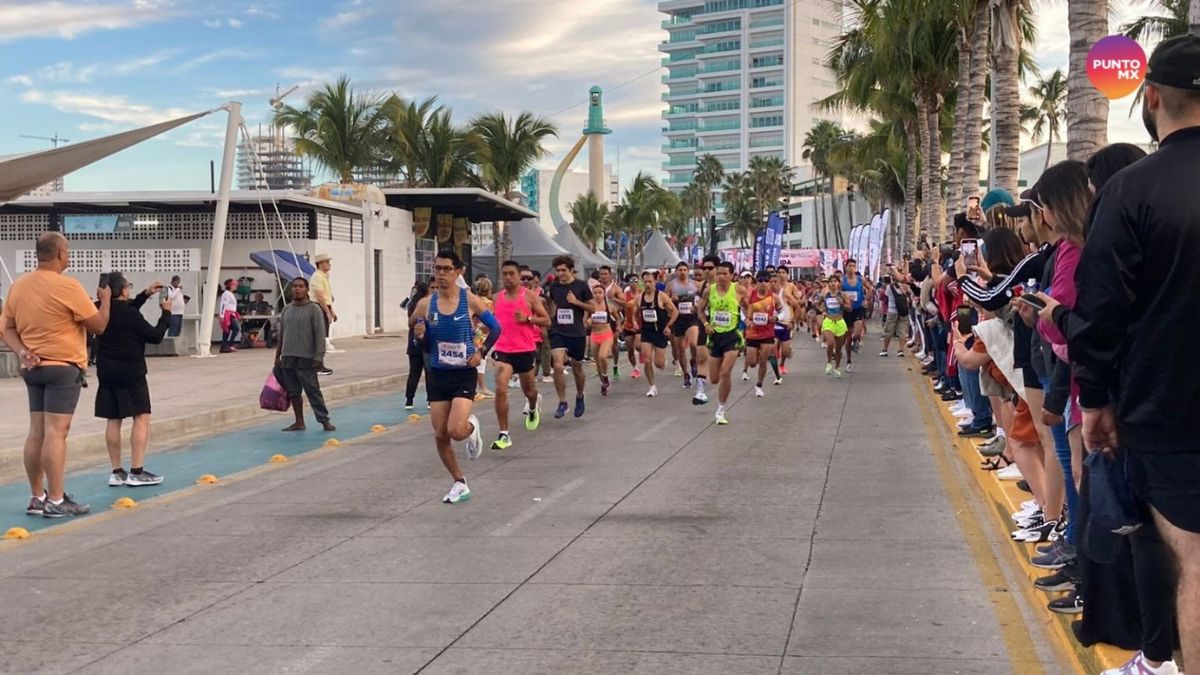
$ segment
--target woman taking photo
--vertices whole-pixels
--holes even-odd
[[[157,283],[130,299],[130,284],[121,272],[113,272],[107,276],[113,299],[108,328],[97,338],[97,364],[98,386],[95,402],[95,416],[107,420],[105,438],[112,469],[108,484],[115,487],[123,485],[132,487],[155,485],[163,482],[163,477],[144,469],[144,460],[150,432],[151,401],[146,376],[145,345],[161,343],[170,325],[171,301],[165,298],[160,302],[161,314],[155,325],[148,324],[141,312],[142,305],[164,285]],[[121,436],[123,419],[133,418],[131,437],[131,468],[127,473],[121,463]]]

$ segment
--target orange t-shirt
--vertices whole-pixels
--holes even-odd
[[[752,289],[749,308],[747,312],[747,319],[746,338],[754,340],[773,340],[775,336],[775,320],[777,309],[775,303],[775,296],[769,293],[761,297],[757,295],[757,290]]]
[[[98,311],[93,301],[76,279],[52,271],[36,270],[18,278],[12,285],[3,309],[6,320],[12,318],[23,344],[43,361],[76,365],[81,368],[87,368],[86,332],[82,322],[94,316]]]

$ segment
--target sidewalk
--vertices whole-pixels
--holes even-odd
[[[258,407],[258,396],[273,362],[274,349],[250,349],[208,358],[178,357],[152,357],[147,359],[153,407],[151,451],[161,452],[186,436],[219,431],[223,428],[268,415]],[[330,401],[401,386],[407,373],[406,341],[394,335],[341,339],[334,344],[342,353],[330,354],[326,362],[335,373],[321,378],[322,389]],[[20,378],[0,379],[0,409],[11,411],[0,419],[0,484],[24,479],[22,461],[23,445],[28,429],[26,388]],[[103,461],[107,457],[103,438],[105,421],[93,416],[96,387],[95,368],[91,369],[77,408],[68,443],[68,467],[72,470]],[[125,426],[126,444],[129,424]]]

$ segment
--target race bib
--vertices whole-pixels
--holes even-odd
[[[592,314],[592,319],[593,323],[598,324],[605,324],[609,322],[609,316],[607,312],[603,311],[599,311]]]
[[[678,309],[680,314],[693,314],[693,302],[679,302]]]
[[[858,291],[854,290],[849,290],[844,292],[849,296],[851,302],[857,302],[859,299]]]
[[[721,328],[727,328],[733,325],[732,315],[730,311],[720,310],[715,312],[714,313],[714,325]]]
[[[556,317],[557,323],[561,325],[569,325],[574,323],[574,310],[567,308],[563,309],[561,308],[557,310]]]
[[[642,309],[642,315],[643,321],[651,323],[657,323],[657,311],[653,309]]]
[[[825,304],[828,309],[832,311],[841,311],[842,305],[837,299],[832,297],[825,298]]]
[[[764,312],[755,312],[752,316],[752,321],[753,325],[758,326],[764,326],[768,325],[769,319],[768,313]]]
[[[468,361],[467,352],[467,345],[463,343],[437,342],[437,349],[438,361],[440,365],[457,366],[466,366]]]

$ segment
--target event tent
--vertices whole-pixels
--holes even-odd
[[[654,230],[644,248],[641,258],[641,262],[644,268],[673,267],[682,261],[680,257],[667,241],[660,231]]]
[[[572,253],[552,240],[540,225],[537,218],[526,218],[521,220],[507,223],[511,244],[512,255],[514,259],[544,274],[551,268],[551,261],[555,256]],[[472,257],[473,272],[487,274],[494,282],[499,280],[498,265],[500,261],[496,260],[496,244],[492,243],[475,252]]]
[[[557,229],[557,233],[554,237],[554,241],[567,250],[576,258],[576,272],[582,275],[598,268],[603,265],[616,267],[614,261],[601,252],[593,252],[578,236],[570,225],[565,225]]]

